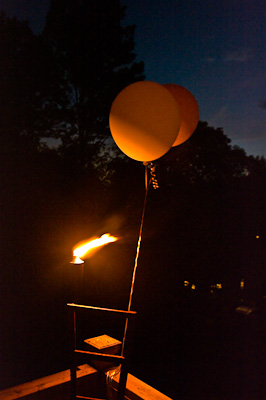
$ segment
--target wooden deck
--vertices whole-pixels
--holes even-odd
[[[61,372],[26,383],[10,388],[4,390],[0,392],[0,400],[13,400],[17,399],[30,400],[68,400],[70,397],[70,370],[66,370]],[[98,396],[99,386],[101,385],[105,385],[105,378],[95,369],[87,364],[85,364],[78,367],[77,375],[78,389],[79,392],[90,396]],[[128,375],[125,397],[126,400],[171,400],[171,399],[150,386],[146,384],[129,373]],[[119,374],[116,374],[111,380],[112,391],[114,391],[118,384]]]

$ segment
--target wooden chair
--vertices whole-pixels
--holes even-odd
[[[117,395],[117,400],[124,400],[124,397],[128,372],[130,348],[131,347],[133,327],[132,324],[136,315],[136,311],[128,311],[83,305],[72,303],[68,303],[67,305],[72,312],[72,339],[71,343],[72,349],[72,361],[70,370],[71,374],[71,400],[81,399],[94,400],[108,400],[106,399],[98,399],[98,398],[82,396],[77,394],[77,378],[76,373],[78,364],[77,361],[78,356],[84,356],[90,359],[110,361],[119,363],[121,366]],[[103,313],[112,314],[125,319],[127,330],[126,339],[125,336],[120,356],[116,355],[82,350],[77,349],[77,334],[76,327],[77,311],[81,310],[93,313]]]

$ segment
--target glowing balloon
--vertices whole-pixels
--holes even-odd
[[[191,137],[195,130],[198,124],[199,118],[199,108],[197,102],[195,98],[189,90],[179,85],[175,84],[164,84],[163,86],[168,89],[170,93],[174,96],[179,106],[181,115],[181,124],[180,128],[179,133],[173,145],[174,146],[181,144]]]
[[[129,85],[118,94],[113,103],[110,111],[109,120],[111,133],[114,140],[121,151],[131,158],[140,161],[151,161],[159,158],[165,154],[172,146],[176,139],[180,128],[180,111],[177,103],[171,93],[164,86],[154,82],[148,81],[141,81]]]

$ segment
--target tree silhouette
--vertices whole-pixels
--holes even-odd
[[[231,145],[231,140],[224,132],[222,128],[214,128],[208,125],[208,123],[200,121],[195,132],[189,140],[181,145],[172,148],[162,159],[158,160],[158,167],[162,176],[163,181],[173,186],[180,186],[182,183],[192,185],[212,184],[218,187],[229,189],[238,182],[248,182],[252,180],[259,180],[258,190],[262,190],[263,186],[262,183],[265,179],[266,169],[266,161],[264,157],[247,156],[244,149]]]
[[[252,295],[256,294],[255,281],[260,285],[263,278],[262,268],[266,253],[262,249],[264,240],[266,217],[265,209],[266,193],[266,159],[246,155],[243,149],[231,145],[231,141],[223,132],[221,128],[216,129],[210,126],[205,122],[200,122],[196,131],[188,141],[179,146],[173,148],[163,157],[155,162],[159,187],[158,191],[151,191],[148,198],[146,221],[147,236],[152,235],[153,242],[160,244],[157,261],[161,258],[161,265],[167,264],[171,270],[176,262],[175,277],[182,276],[184,280],[191,277],[207,288],[213,279],[222,279],[237,294],[236,283],[244,276],[253,277]],[[260,235],[260,246],[256,240],[256,235]]]
[[[65,89],[67,97],[66,118],[66,131],[60,135],[62,143],[61,152],[70,159],[78,159],[81,168],[88,167],[103,151],[103,144],[110,135],[108,127],[108,119],[111,103],[118,92],[124,87],[134,81],[143,79],[143,63],[134,62],[135,58],[134,49],[134,26],[122,27],[121,22],[125,12],[118,0],[100,1],[93,0],[89,2],[53,0],[47,18],[43,34],[44,38],[52,47],[65,77]]]
[[[0,85],[1,94],[0,107],[0,115],[1,143],[5,146],[13,147],[19,149],[18,153],[34,151],[38,148],[42,137],[49,136],[50,132],[56,124],[55,115],[61,94],[59,83],[60,83],[60,76],[56,74],[53,63],[53,57],[51,52],[44,44],[40,37],[34,35],[26,23],[18,21],[14,18],[9,18],[2,12],[0,16],[0,53],[1,57],[0,74],[1,78]]]
[[[168,178],[164,175],[164,180],[170,179],[172,185],[176,184],[180,185],[182,181],[192,184],[205,184],[213,182],[217,185],[224,185],[228,184],[237,178],[241,178],[248,175],[250,167],[251,158],[247,157],[244,150],[236,146],[231,146],[231,139],[227,137],[222,128],[214,128],[208,125],[208,123],[200,121],[195,132],[189,140],[181,145],[172,148],[169,153],[164,156],[159,162],[164,173],[168,174]]]

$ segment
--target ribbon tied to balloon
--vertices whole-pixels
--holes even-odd
[[[167,153],[172,146],[176,146],[181,144],[191,137],[197,126],[199,119],[199,110],[197,102],[193,95],[185,88],[176,84],[167,84],[163,85],[150,81],[140,81],[131,84],[125,88],[118,94],[113,103],[110,111],[109,120],[110,131],[115,142],[122,152],[131,158],[138,161],[147,162],[153,161],[161,157]]]
[[[199,115],[199,111],[197,103],[194,97],[187,89],[175,84],[167,84],[163,85],[150,81],[140,81],[131,84],[122,90],[114,100],[110,111],[109,120],[110,131],[115,142],[122,152],[131,158],[138,161],[142,161],[145,166],[145,184],[146,188],[136,255],[133,273],[128,307],[128,311],[130,311],[140,248],[145,210],[148,191],[147,176],[147,163],[150,167],[151,171],[151,179],[154,189],[158,188],[158,184],[155,173],[155,168],[151,162],[163,156],[170,150],[172,146],[176,146],[186,141],[193,133],[198,123]],[[126,322],[123,341],[122,353],[123,355],[124,345],[127,329],[127,322]]]

